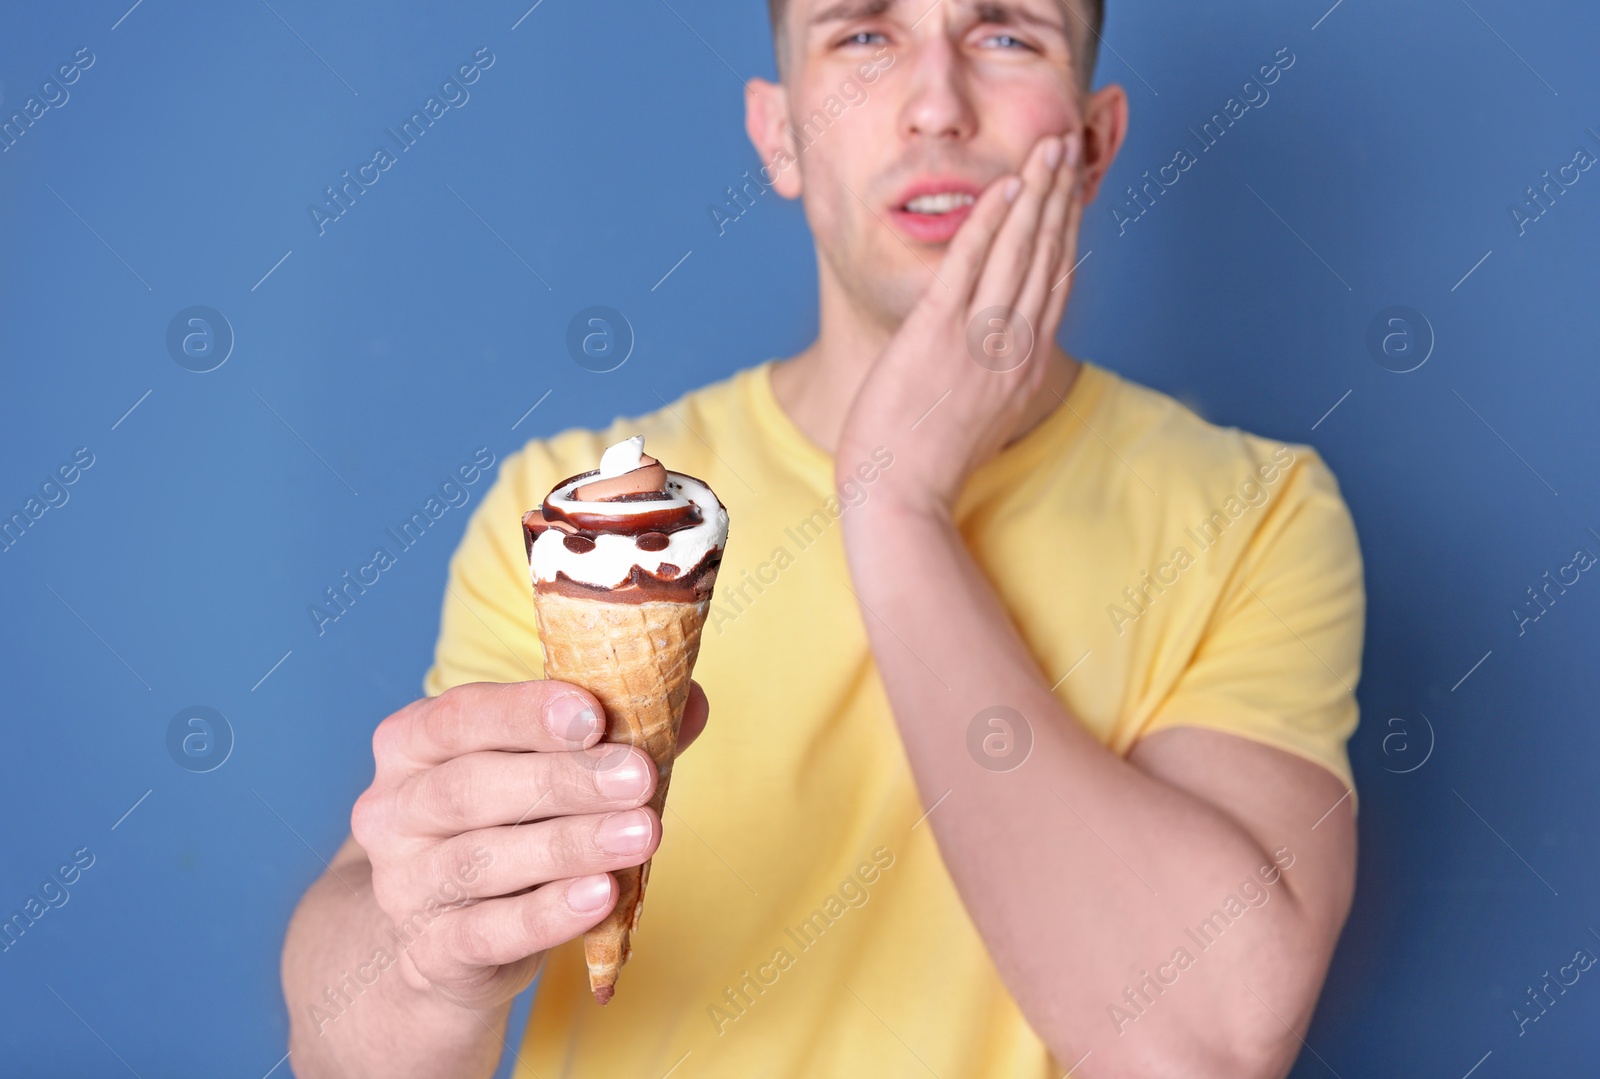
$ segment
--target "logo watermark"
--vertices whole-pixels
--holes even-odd
[[[230,357],[234,344],[234,333],[230,321],[214,308],[199,305],[186,308],[175,315],[167,328],[166,341],[169,354],[182,367],[194,373],[207,373],[220,367]]]
[[[166,742],[169,755],[179,766],[191,772],[202,773],[213,771],[225,764],[231,755],[234,744],[234,732],[225,715],[208,706],[194,705],[180,711],[173,716],[167,727]]]
[[[968,324],[966,334],[967,349],[973,360],[986,369],[996,372],[1008,372],[1021,366],[1030,358],[1035,342],[1034,330],[1026,317],[1010,307],[996,306],[982,309]]]
[[[1021,713],[1007,706],[995,705],[979,711],[969,723],[966,740],[968,751],[973,760],[985,769],[996,772],[1009,772],[1021,767],[1031,753],[1034,741],[1031,725]]]
[[[624,364],[631,355],[636,340],[629,319],[611,307],[597,305],[585,308],[574,315],[567,327],[566,344],[569,355],[584,369],[597,373],[605,373],[615,370]]]
[[[1392,306],[1379,311],[1369,323],[1366,334],[1366,343],[1369,354],[1381,366],[1394,373],[1408,373],[1421,367],[1431,355],[1435,342],[1434,332],[1430,321],[1418,310],[1405,306]]]

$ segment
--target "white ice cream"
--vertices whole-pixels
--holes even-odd
[[[609,479],[642,467],[644,437],[637,435],[606,448],[602,455],[597,479]]]
[[[530,555],[530,572],[535,581],[553,582],[561,572],[571,580],[596,587],[615,588],[629,581],[635,565],[659,577],[662,564],[678,567],[667,579],[677,578],[697,566],[710,551],[722,548],[726,541],[729,516],[709,487],[683,474],[667,471],[667,491],[670,499],[627,502],[588,502],[572,498],[573,490],[587,483],[624,474],[640,467],[644,438],[637,435],[609,447],[602,456],[599,475],[574,480],[553,491],[544,501],[547,506],[568,513],[600,514],[617,520],[692,503],[699,507],[702,519],[699,524],[667,533],[668,545],[660,551],[640,550],[633,535],[598,534],[593,549],[581,553],[570,550],[563,542],[567,533],[548,527],[535,538]]]

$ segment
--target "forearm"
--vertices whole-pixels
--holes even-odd
[[[1259,992],[1292,1025],[1305,1020],[1320,984],[1325,956],[1305,955],[1299,905],[1285,875],[1247,925],[1184,977],[1183,991],[1166,994],[1154,1022],[1141,1024],[1137,1038],[1122,1038],[1108,1019],[1108,1006],[1130,1007],[1120,994],[1188,943],[1183,930],[1203,919],[1259,867],[1273,864],[1272,842],[1254,836],[1214,805],[1161,781],[1106,749],[1057,700],[987,580],[948,521],[868,501],[847,518],[846,546],[869,638],[925,805],[949,795],[929,817],[945,863],[1002,976],[1035,1030],[1066,1065],[1095,1048],[1090,1074],[1144,1074],[1143,1069],[1181,1064],[1189,1075],[1286,1068],[1298,1043],[1250,994]],[[1004,772],[981,767],[969,752],[968,731],[976,715],[996,705],[1016,710],[1033,743],[1024,765]]]
[[[282,979],[290,1020],[290,1046],[295,1074],[303,1079],[374,1076],[478,1079],[492,1074],[500,1057],[509,1002],[494,1009],[471,1010],[442,998],[436,991],[413,988],[400,968],[401,955],[391,920],[378,908],[370,884],[371,865],[355,846],[356,856],[337,855],[332,869],[308,889],[289,924],[282,964]]]

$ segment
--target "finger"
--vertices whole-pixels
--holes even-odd
[[[974,293],[973,307],[979,309],[995,306],[1015,307],[1025,274],[1031,262],[1039,231],[1040,214],[1059,172],[1062,143],[1060,137],[1046,136],[1033,149],[1023,167],[1023,188],[1013,203],[993,242]]]
[[[971,296],[993,238],[1005,218],[1011,197],[1007,191],[1020,192],[1021,183],[1018,177],[1008,175],[998,178],[981,192],[971,212],[952,238],[941,263],[937,281],[926,294],[934,302],[950,306],[964,306]]]
[[[420,972],[430,979],[447,984],[476,981],[483,969],[518,964],[573,939],[599,923],[616,905],[619,889],[609,873],[555,881],[521,895],[492,899],[441,913],[429,920],[425,913],[395,926]]]
[[[397,790],[393,802],[392,831],[402,836],[450,837],[475,830],[559,816],[599,813],[644,805],[657,788],[657,769],[649,755],[634,746],[606,743],[566,753],[515,753],[487,752],[467,754],[407,778]]]
[[[568,751],[594,744],[604,727],[603,712],[595,698],[584,689],[562,682],[547,680],[508,684],[474,683],[454,687],[436,697],[417,701],[384,720],[374,733],[373,746],[379,770],[398,768],[419,770],[469,753],[494,750]]]
[[[709,702],[703,689],[698,683],[691,680],[689,694],[677,744],[677,752],[680,754],[701,735],[708,722],[709,714]]]
[[[1076,266],[1080,264],[1076,252],[1084,207],[1079,189],[1075,183],[1068,205],[1067,220],[1064,229],[1065,240],[1061,257],[1052,272],[1051,290],[1044,300],[1045,308],[1041,317],[1040,340],[1053,342],[1071,292]]]
[[[512,826],[475,830],[437,844],[419,856],[400,863],[406,880],[382,882],[387,892],[391,883],[402,885],[407,896],[460,893],[472,898],[501,896],[562,878],[596,874],[639,865],[653,855],[662,837],[662,823],[654,810],[647,806],[612,813],[566,816]],[[462,866],[475,860],[476,868],[470,875],[460,871]]]
[[[1044,340],[1043,331],[1050,290],[1059,280],[1059,268],[1064,258],[1070,258],[1069,247],[1074,246],[1075,237],[1067,232],[1069,209],[1076,183],[1076,170],[1071,160],[1063,160],[1040,215],[1033,257],[1016,302],[1016,309],[1040,329],[1040,339]],[[1070,152],[1063,156],[1071,158]]]

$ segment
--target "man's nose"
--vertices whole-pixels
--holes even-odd
[[[976,116],[971,103],[959,52],[944,34],[934,33],[914,44],[907,95],[903,108],[901,122],[902,135],[908,138],[915,137],[965,139],[975,133]]]

